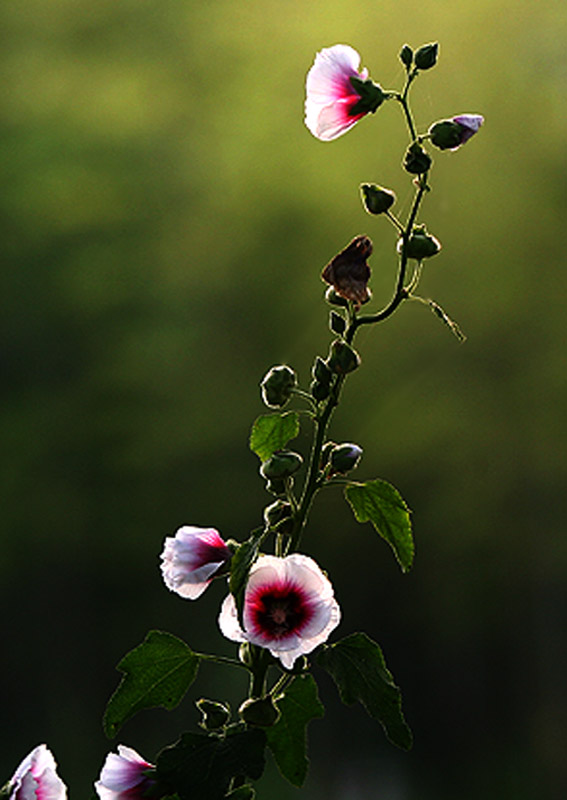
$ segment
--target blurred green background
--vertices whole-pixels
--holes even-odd
[[[246,441],[253,417],[263,412],[257,384],[269,366],[288,361],[306,386],[314,354],[326,355],[329,337],[321,267],[357,233],[374,239],[372,287],[377,308],[388,300],[393,286],[395,232],[384,220],[367,217],[358,199],[358,183],[373,180],[396,190],[402,213],[411,199],[410,182],[399,166],[407,138],[400,110],[391,103],[333,144],[317,142],[303,126],[304,77],[317,50],[342,41],[356,47],[373,78],[389,89],[402,86],[399,47],[440,40],[440,63],[411,90],[418,127],[460,112],[483,113],[486,126],[460,153],[438,153],[422,218],[443,243],[443,252],[426,267],[421,289],[444,307],[470,337],[462,346],[424,306],[407,303],[385,326],[362,331],[357,341],[365,365],[349,382],[332,432],[334,439],[358,441],[366,450],[357,478],[385,477],[397,486],[413,509],[417,554],[414,571],[405,577],[370,526],[357,526],[338,492],[315,506],[306,548],[330,573],[343,611],[340,635],[363,629],[380,643],[404,695],[404,707],[416,739],[412,754],[398,753],[359,708],[343,709],[327,676],[320,677],[327,718],[310,726],[311,771],[302,795],[269,768],[260,785],[262,798],[421,800],[559,798],[566,794],[567,697],[565,486],[565,171],[566,15],[564,2],[341,1],[21,0],[0,6],[1,226],[2,514],[1,585],[3,625],[1,783],[33,746],[45,740],[54,752],[73,798],[88,797],[110,744],[99,723],[107,699],[117,684],[116,662],[154,626],[181,635],[198,651],[234,652],[215,627],[224,588],[219,582],[195,605],[164,590],[158,567],[163,538],[182,524],[215,525],[225,537],[246,538],[269,501]],[[176,712],[148,711],[128,723],[117,738],[149,758],[198,720],[192,701],[202,695],[239,698],[242,679],[214,666],[203,670],[188,698]]]

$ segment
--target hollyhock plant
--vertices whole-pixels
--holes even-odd
[[[217,531],[212,528],[203,528],[192,526],[181,526],[173,537],[166,537],[162,556],[161,568],[163,579],[167,587],[184,598],[196,599],[203,593],[216,573],[230,560],[232,553]]]
[[[118,744],[118,754],[112,753],[108,754],[101,771],[99,781],[93,785],[101,800],[140,800],[145,797],[148,790],[153,789],[152,796],[156,797],[161,796],[167,792],[154,792],[158,782],[147,774],[154,766],[141,757],[134,749]]]
[[[375,111],[386,97],[380,87],[368,79],[368,72],[365,68],[359,73],[360,55],[348,45],[338,44],[329,48],[322,49],[316,56],[314,63],[308,73],[306,81],[305,124],[313,135],[323,141],[333,140],[347,131],[359,120],[366,115]]]
[[[57,765],[52,754],[44,743],[33,749],[20,764],[8,785],[9,796],[10,800],[66,800],[67,794],[66,786],[57,774]]]
[[[219,625],[223,634],[232,641],[248,642],[269,650],[273,656],[279,658],[284,667],[290,669],[298,657],[311,651],[324,642],[340,621],[340,608],[334,597],[333,587],[314,560],[304,555],[295,553],[283,558],[262,554],[251,568],[245,592],[243,617],[244,631],[240,625],[234,598],[231,593],[224,601],[219,618]]]

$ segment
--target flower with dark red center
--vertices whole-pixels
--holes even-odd
[[[161,569],[164,582],[168,588],[185,598],[196,599],[203,593],[216,573],[230,560],[232,553],[219,534],[217,530],[188,526],[180,527],[174,537],[167,537],[161,557]]]
[[[359,73],[360,55],[348,45],[338,44],[320,51],[308,73],[306,81],[305,124],[312,134],[321,140],[328,141],[336,138],[347,131],[359,120],[367,114],[375,111],[384,100],[385,96],[380,87],[368,79],[368,72],[365,68]]]
[[[118,745],[118,754],[112,753],[108,754],[101,771],[99,781],[93,785],[101,800],[142,800],[150,789],[153,798],[161,797],[167,793],[165,788],[160,792],[157,786],[157,781],[148,773],[155,769],[153,765],[146,761],[133,749],[122,745]]]
[[[285,668],[291,668],[298,657],[311,651],[324,642],[340,621],[340,608],[334,597],[332,585],[312,558],[299,554],[293,554],[283,558],[262,554],[251,568],[244,598],[243,629],[240,625],[234,598],[230,593],[224,601],[219,618],[219,625],[225,637],[238,642],[249,642],[269,650],[271,654],[279,659]]]
[[[9,800],[66,800],[67,794],[66,786],[57,774],[57,765],[52,754],[45,744],[41,744],[33,749],[26,758],[22,761],[8,784]]]

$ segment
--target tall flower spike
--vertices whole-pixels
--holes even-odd
[[[175,537],[167,537],[161,557],[161,568],[163,579],[167,587],[184,598],[196,599],[203,593],[216,573],[231,557],[232,553],[216,530],[184,525],[176,531]]]
[[[311,651],[324,642],[340,621],[340,608],[334,597],[332,586],[315,561],[298,553],[282,558],[262,554],[251,568],[245,592],[243,618],[244,630],[240,625],[233,595],[229,594],[223,603],[219,617],[219,624],[222,634],[233,641],[246,642],[268,649],[273,656],[279,658],[284,667],[290,669],[298,657]]]
[[[368,79],[368,72],[365,68],[359,73],[360,55],[348,45],[338,44],[320,51],[308,73],[306,81],[305,124],[313,135],[323,141],[333,140],[347,131],[359,120],[367,114],[375,111],[386,97],[380,87]]]
[[[67,794],[66,786],[57,774],[57,765],[52,754],[44,743],[33,749],[26,758],[22,761],[8,784],[9,800],[66,800]]]

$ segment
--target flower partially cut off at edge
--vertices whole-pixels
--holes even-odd
[[[367,114],[375,111],[385,98],[379,86],[368,80],[368,72],[365,68],[359,73],[360,55],[349,45],[338,44],[329,48],[325,48],[316,54],[314,63],[308,72],[306,82],[305,123],[310,132],[317,138],[323,141],[333,140],[347,131],[359,120]],[[355,86],[360,89],[360,93],[356,91]]]
[[[167,587],[184,598],[195,599],[201,595],[210,583],[216,572],[230,560],[232,553],[216,529],[191,526],[183,526],[177,530],[175,537],[167,537],[161,557],[162,561],[161,565],[162,577]]]
[[[67,794],[66,786],[57,774],[57,765],[52,754],[44,743],[34,748],[30,753],[20,764],[9,783],[10,800],[66,800]]]
[[[302,655],[310,652],[325,641],[340,621],[340,608],[334,597],[333,587],[314,560],[301,554],[293,554],[283,558],[262,554],[251,568],[244,598],[243,622],[244,631],[240,625],[233,595],[229,594],[224,600],[219,617],[219,624],[222,634],[235,642],[247,642],[268,649],[273,656],[279,658],[284,668],[291,669],[296,659]]]
[[[101,800],[142,800],[146,792],[157,785],[157,781],[146,774],[148,770],[153,770],[155,766],[145,761],[134,749],[118,744],[118,754],[112,753],[108,754],[101,771],[99,781],[93,785]],[[161,794],[152,792],[152,796],[157,797],[166,794],[165,789]]]
[[[369,301],[371,296],[367,286],[371,273],[370,268],[366,261],[372,253],[373,247],[372,242],[368,236],[361,235],[356,237],[339,253],[327,264],[322,273],[322,279],[333,286],[338,295],[346,299],[353,301],[357,309],[363,304]]]

